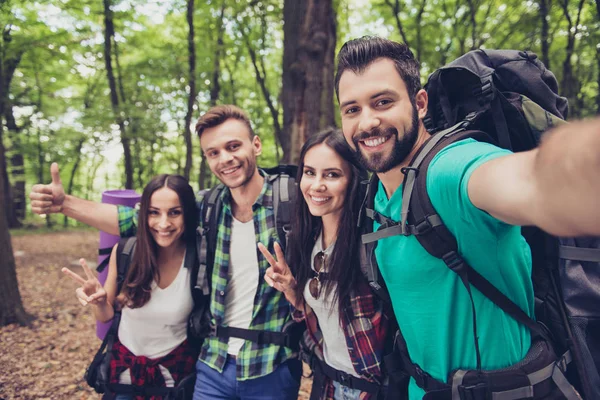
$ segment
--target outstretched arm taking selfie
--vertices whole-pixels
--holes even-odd
[[[468,183],[468,195],[474,205],[501,220],[513,225],[535,225],[555,235],[572,236],[600,235],[600,208],[598,204],[600,197],[600,119],[594,119],[564,125],[546,134],[539,147],[534,150],[505,156],[484,163],[473,172]]]
[[[31,206],[32,212],[37,214],[62,213],[66,216],[93,227],[113,235],[119,235],[118,213],[115,205],[107,204],[86,200],[69,195],[65,195],[64,189],[60,178],[58,165],[54,162],[51,166],[52,183],[46,185],[40,184],[34,185],[30,194]]]
[[[104,287],[98,280],[95,274],[89,267],[83,258],[79,261],[85,274],[85,278],[67,268],[62,268],[62,272],[81,286],[76,289],[76,294],[79,301],[83,306],[91,304],[95,318],[101,322],[106,322],[112,319],[114,315],[113,305],[116,297],[116,281],[117,277],[116,254],[117,244],[113,249],[109,264],[109,268],[107,277]]]

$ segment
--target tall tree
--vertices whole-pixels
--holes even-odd
[[[549,50],[550,46],[549,27],[549,11],[551,3],[551,0],[539,0],[539,11],[541,23],[541,39],[542,61],[546,67],[546,68],[550,69],[550,63]]]
[[[220,96],[221,88],[220,82],[221,70],[221,60],[223,52],[224,42],[224,23],[226,4],[225,0],[223,0],[221,4],[219,15],[216,21],[216,45],[213,59],[210,84],[211,82],[210,91],[209,106],[214,107],[217,103]],[[201,150],[201,162],[199,176],[199,184],[200,190],[210,186],[211,175],[209,169],[206,159]]]
[[[187,39],[188,45],[188,84],[189,92],[187,100],[187,108],[184,126],[184,137],[186,145],[186,158],[183,176],[188,180],[189,180],[192,163],[193,148],[191,128],[190,127],[193,115],[195,99],[197,94],[196,91],[196,58],[194,32],[194,0],[187,0],[186,18],[188,26],[188,35]]]
[[[131,149],[131,145],[125,127],[125,119],[119,105],[119,96],[117,90],[115,78],[112,65],[112,45],[115,34],[113,17],[113,13],[111,9],[111,0],[103,0],[104,12],[104,56],[106,72],[110,91],[110,97],[112,109],[121,134],[121,140],[124,153],[125,175],[125,186],[128,190],[133,188],[133,171]]]
[[[577,103],[577,97],[580,89],[581,83],[575,74],[573,68],[572,60],[575,49],[576,41],[580,27],[581,14],[583,9],[585,0],[578,0],[577,4],[575,21],[569,8],[569,0],[561,0],[560,4],[568,24],[566,54],[562,67],[562,78],[560,84],[561,93],[568,99],[571,104]],[[580,116],[580,110],[573,106],[571,116]]]
[[[596,114],[600,116],[600,43],[596,47],[596,54],[597,72],[596,70],[597,76],[597,82],[598,92],[596,96]],[[598,26],[600,27],[600,0],[595,0],[596,9],[597,13],[596,15],[597,17],[596,21]]]
[[[299,155],[299,151],[306,138],[327,126],[335,125],[333,96],[334,56],[336,41],[336,18],[331,0],[284,0],[284,46],[282,80],[283,131],[281,143],[284,163],[297,163]]]
[[[13,26],[9,25],[3,25],[2,40],[0,44],[0,179],[4,186],[3,196],[4,212],[7,223],[9,227],[18,227],[20,223],[14,211],[11,187],[7,165],[6,148],[4,144],[3,132],[4,124],[3,120],[7,115],[12,117],[12,104],[9,96],[12,79],[25,51],[21,46],[14,46],[11,31]],[[10,123],[11,118],[7,118],[7,123]]]
[[[4,326],[11,323],[18,323],[22,325],[28,325],[33,317],[26,313],[23,307],[17,280],[15,263],[10,235],[5,214],[0,211],[0,254],[3,254],[0,258],[0,326]],[[0,179],[0,209],[4,209],[4,184]]]

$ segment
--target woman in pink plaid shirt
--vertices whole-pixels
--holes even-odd
[[[283,293],[294,308],[294,319],[306,319],[308,329],[302,343],[304,359],[314,372],[311,400],[324,399],[354,400],[359,399],[378,399],[384,397],[382,362],[383,350],[388,323],[382,302],[371,290],[366,279],[361,272],[359,261],[360,233],[356,225],[362,200],[361,181],[367,174],[355,161],[352,153],[339,130],[329,129],[308,138],[300,154],[296,213],[287,254],[276,244],[274,257],[261,243],[258,248],[271,264],[265,275],[265,280]]]

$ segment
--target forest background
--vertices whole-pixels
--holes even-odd
[[[295,162],[305,139],[327,126],[340,124],[333,88],[335,55],[344,41],[372,33],[408,44],[421,64],[422,83],[432,71],[475,48],[508,48],[533,51],[557,77],[560,93],[570,100],[570,120],[600,114],[600,0],[80,0],[0,0],[0,307],[0,398],[96,398],[82,383],[83,372],[96,346],[91,315],[76,302],[70,282],[61,277],[59,269],[80,257],[94,258],[98,234],[82,228],[62,215],[33,216],[28,209],[28,189],[37,182],[50,182],[50,162],[58,162],[66,192],[97,201],[104,190],[122,188],[142,189],[152,176],[161,173],[180,173],[188,178],[197,190],[216,183],[202,157],[192,126],[200,115],[214,104],[234,103],[247,111],[264,145],[260,166]],[[303,383],[301,397],[307,395],[310,385]]]
[[[249,112],[254,128],[264,143],[260,166],[295,162],[304,139],[327,126],[340,124],[333,88],[335,55],[345,41],[370,33],[407,43],[421,64],[423,83],[431,72],[468,51],[479,48],[509,48],[533,51],[557,76],[560,92],[570,100],[570,118],[583,118],[600,113],[600,0],[116,0],[48,0],[42,1],[0,0],[0,247],[0,326],[16,322],[26,325],[31,319],[21,304],[9,229],[48,227],[72,228],[77,224],[60,215],[32,216],[28,210],[27,191],[34,183],[50,181],[50,162],[58,162],[66,192],[98,201],[103,190],[121,188],[141,189],[157,173],[179,173],[189,178],[196,190],[215,184],[202,156],[192,128],[198,117],[212,105],[232,102]]]

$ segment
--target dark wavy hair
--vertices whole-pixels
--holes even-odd
[[[313,276],[311,265],[311,254],[317,238],[322,230],[321,218],[313,216],[310,212],[301,192],[300,183],[303,176],[304,160],[306,153],[315,146],[324,143],[339,155],[348,163],[351,172],[336,236],[336,244],[328,260],[328,269],[329,279],[324,282],[321,288],[321,294],[329,295],[336,286],[333,301],[339,305],[340,324],[344,308],[349,302],[349,298],[353,288],[357,287],[360,279],[364,279],[360,270],[359,256],[360,234],[357,226],[358,216],[363,198],[363,193],[361,181],[367,178],[367,173],[356,161],[353,152],[339,129],[329,128],[308,138],[300,151],[297,181],[298,182],[297,195],[298,202],[293,220],[294,228],[291,233],[289,247],[286,252],[286,258],[290,264],[290,268],[297,282],[296,295],[298,299],[304,299],[304,290],[307,283]]]
[[[150,299],[152,280],[160,281],[160,273],[157,263],[158,253],[158,246],[150,232],[148,225],[148,216],[151,197],[158,190],[165,187],[170,189],[177,193],[182,208],[184,221],[184,231],[181,238],[187,243],[192,243],[195,239],[195,231],[198,225],[198,214],[194,192],[185,178],[179,175],[162,174],[154,177],[146,186],[143,192],[138,217],[137,242],[135,251],[118,300],[120,305],[126,305],[131,308],[138,308],[144,306]]]
[[[357,74],[362,73],[372,63],[381,58],[388,58],[394,62],[396,70],[404,82],[410,99],[414,99],[417,93],[421,88],[419,65],[412,52],[406,44],[400,43],[374,36],[363,36],[363,37],[351,40],[345,43],[340,50],[337,57],[338,63],[335,78],[335,89],[336,95],[339,101],[339,84],[341,76],[344,71],[349,70]]]

